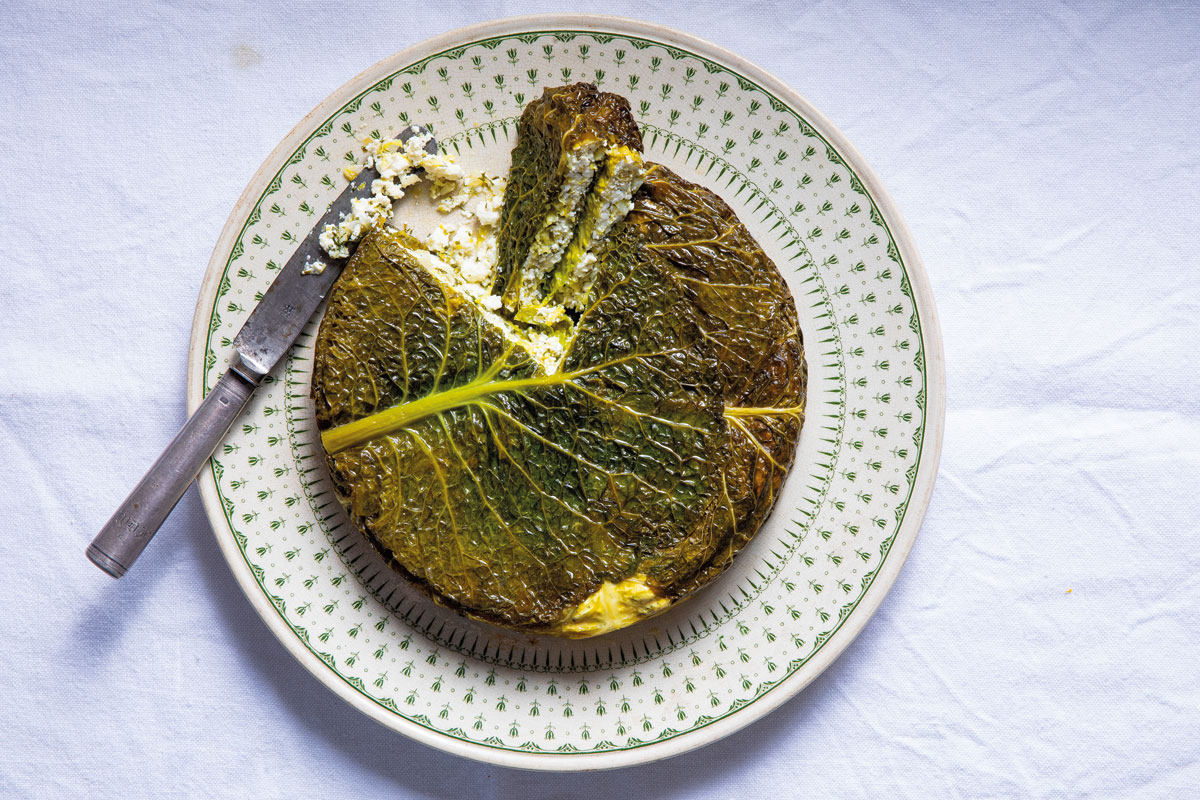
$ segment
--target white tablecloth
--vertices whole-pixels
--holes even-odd
[[[269,634],[230,577],[193,489],[130,576],[114,583],[83,559],[84,546],[184,419],[184,361],[194,300],[213,244],[238,193],[274,144],[329,91],[373,62],[430,34],[493,17],[557,9],[558,2],[309,4],[7,3],[0,7],[0,446],[5,457],[0,579],[0,795],[22,797],[890,797],[1188,797],[1200,790],[1200,560],[1196,499],[1200,467],[1200,386],[1193,363],[1200,334],[1200,274],[1196,253],[1200,199],[1200,8],[1188,3],[978,5],[772,2],[604,3],[602,9],[683,28],[743,54],[796,87],[848,134],[891,190],[927,263],[944,329],[950,397],[941,474],[922,533],[900,580],[862,636],[807,690],[763,721],[709,748],[654,765],[588,776],[549,776],[489,767],[431,751],[369,721],[321,686]]]

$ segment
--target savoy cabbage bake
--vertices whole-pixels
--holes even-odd
[[[328,465],[339,497],[357,525],[393,565],[445,604],[503,627],[581,638],[620,628],[660,612],[720,574],[767,518],[791,463],[804,417],[806,370],[795,306],[783,276],[720,197],[643,158],[641,137],[626,100],[585,83],[546,90],[521,116],[500,218],[490,290],[465,286],[438,254],[406,232],[379,225],[362,242],[334,288],[317,339],[312,389]]]

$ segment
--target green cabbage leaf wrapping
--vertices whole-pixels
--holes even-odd
[[[312,395],[335,490],[354,521],[393,565],[450,607],[506,627],[571,636],[595,635],[651,616],[698,589],[722,572],[768,516],[792,461],[803,420],[806,372],[795,307],[783,277],[728,206],[714,194],[658,165],[651,165],[629,211],[596,251],[596,276],[585,305],[560,332],[567,345],[561,363],[548,366],[523,344],[520,322],[484,310],[428,273],[411,254],[419,245],[404,233],[380,227],[363,241],[335,286],[316,343]],[[589,126],[534,124],[540,111],[564,116],[562,93],[569,88],[575,115],[597,107],[608,116],[625,101],[578,86],[549,91],[522,116],[505,210],[510,225],[501,228],[499,294],[519,278],[514,253],[528,246],[535,224],[511,221],[529,187],[553,186],[563,146]],[[525,153],[554,151],[554,156],[522,162]]]

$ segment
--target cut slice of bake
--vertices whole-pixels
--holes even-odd
[[[642,182],[641,136],[626,101],[617,95],[599,92],[589,83],[548,89],[525,108],[519,123],[502,215],[496,290],[503,298],[505,307],[516,320],[552,326],[564,319],[561,306],[551,295],[563,293],[576,268],[629,210],[630,198]]]

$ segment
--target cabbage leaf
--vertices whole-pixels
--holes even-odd
[[[625,100],[579,84],[549,90],[521,118],[502,219],[496,292],[508,298],[533,293],[538,304],[564,303],[564,286],[575,292],[552,330],[566,343],[562,362],[549,362],[532,348],[512,304],[493,314],[434,278],[412,254],[419,245],[403,232],[380,228],[365,239],[335,286],[318,336],[313,382],[318,424],[335,488],[356,524],[391,562],[445,604],[500,625],[567,636],[592,636],[645,618],[696,591],[725,569],[770,513],[792,461],[803,422],[807,373],[795,306],[783,276],[726,203],[704,187],[688,182],[662,165],[649,164],[625,218],[589,246],[587,281],[564,280],[562,262],[580,263],[579,254],[541,257],[534,282],[524,268],[562,210],[564,171],[572,168],[571,154],[599,143],[609,155],[642,148]],[[578,215],[601,204],[575,192],[571,224],[583,231]]]

